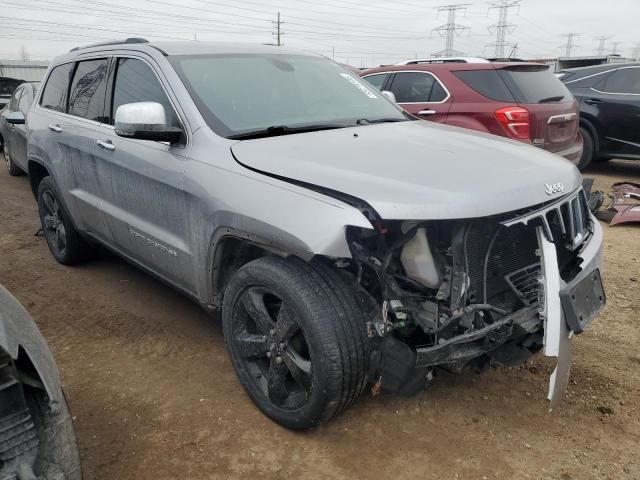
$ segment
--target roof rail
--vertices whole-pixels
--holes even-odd
[[[413,59],[397,63],[396,65],[407,65],[430,64],[457,63],[491,63],[487,59],[475,57],[433,57],[431,58],[417,59]]]
[[[94,47],[114,45],[125,44],[132,44],[149,43],[147,39],[136,37],[132,37],[122,40],[115,40],[103,42],[94,43],[75,47],[70,50],[70,52],[76,51],[82,49]]]

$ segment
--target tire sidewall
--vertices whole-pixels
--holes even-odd
[[[73,255],[72,250],[73,246],[70,241],[75,231],[74,227],[67,210],[64,205],[51,176],[43,178],[38,187],[38,192],[37,199],[38,203],[39,215],[43,232],[45,231],[44,213],[43,196],[46,191],[50,191],[56,199],[61,216],[61,220],[65,228],[66,240],[66,247],[64,253],[59,252],[52,246],[48,237],[44,234],[50,252],[59,263],[66,264],[72,263]]]
[[[252,262],[241,268],[232,279],[225,293],[223,305],[223,328],[226,346],[229,351],[234,368],[241,383],[254,403],[263,413],[277,422],[291,429],[308,429],[320,423],[333,402],[337,403],[338,399],[332,398],[330,384],[335,381],[335,369],[341,370],[339,355],[329,359],[319,339],[324,338],[326,343],[327,330],[318,331],[318,324],[310,318],[317,313],[310,309],[307,301],[287,286],[293,279],[284,271],[268,270]],[[295,410],[283,409],[273,404],[269,399],[255,384],[249,372],[244,368],[241,360],[232,343],[233,328],[235,321],[234,308],[243,292],[251,286],[266,286],[282,299],[293,311],[307,343],[312,366],[312,386],[310,396],[303,406]]]
[[[592,162],[594,155],[594,140],[591,134],[586,127],[580,127],[579,130],[581,135],[583,139],[583,150],[578,167],[581,171],[585,169]]]

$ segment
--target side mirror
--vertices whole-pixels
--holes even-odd
[[[176,127],[168,127],[166,124],[166,117],[164,108],[160,103],[154,102],[138,102],[121,105],[117,110],[115,114],[115,132],[118,136],[135,139],[174,143],[179,142],[182,137],[183,133],[181,129]]]
[[[20,125],[25,124],[25,117],[23,113],[19,111],[14,111],[16,112],[11,112],[5,115],[5,120],[9,123],[15,125]]]
[[[390,91],[384,90],[385,91],[381,91],[381,94],[394,103],[397,103],[396,98],[394,93]]]

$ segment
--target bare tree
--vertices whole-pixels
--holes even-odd
[[[29,61],[30,59],[30,55],[27,49],[24,45],[22,45],[19,52],[20,58],[23,61]]]

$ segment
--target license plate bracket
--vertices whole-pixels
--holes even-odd
[[[603,308],[606,304],[606,298],[599,269],[596,269],[576,284],[565,289],[560,292],[561,301],[565,316],[566,321],[570,329],[577,334],[582,333]]]

